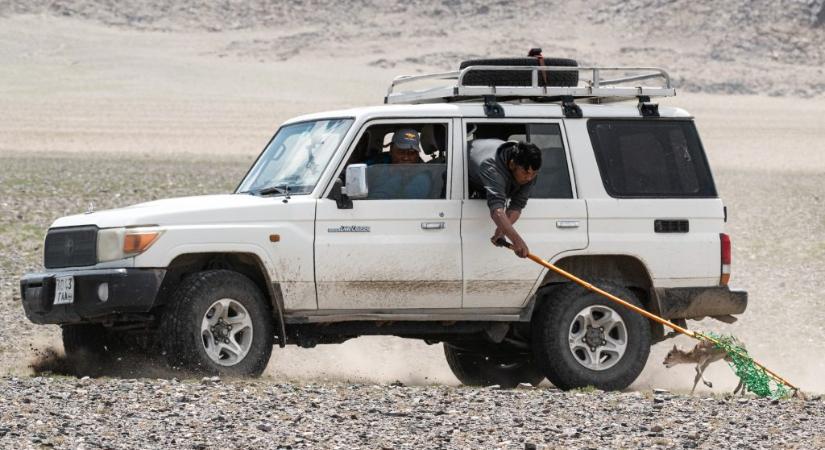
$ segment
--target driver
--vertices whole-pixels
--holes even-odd
[[[419,133],[412,129],[400,129],[393,133],[389,152],[383,152],[376,157],[366,161],[367,165],[372,166],[368,170],[376,171],[379,176],[370,177],[369,198],[374,199],[424,199],[428,198],[432,183],[428,172],[414,170],[414,168],[400,166],[423,163],[420,157],[420,144]],[[384,165],[379,170],[378,165]]]

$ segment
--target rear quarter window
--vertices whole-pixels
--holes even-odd
[[[588,129],[604,186],[611,196],[628,198],[689,197],[716,197],[717,193],[704,152],[693,122],[688,120],[644,120],[595,119],[588,121]]]

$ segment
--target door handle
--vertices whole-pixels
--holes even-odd
[[[421,224],[421,228],[425,230],[429,230],[444,229],[445,227],[445,222],[422,222]]]
[[[559,228],[577,228],[580,226],[578,220],[559,220],[557,221],[556,222],[556,227]]]

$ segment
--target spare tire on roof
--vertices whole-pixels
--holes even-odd
[[[532,71],[480,70],[468,71],[463,80],[463,84],[469,86],[532,86]],[[537,57],[520,57],[518,58],[500,58],[467,60],[460,63],[460,69],[472,66],[526,66],[530,67],[540,65]],[[577,86],[579,75],[577,70],[569,71],[545,71],[546,77],[539,71],[538,80],[538,86]],[[544,58],[543,66],[563,66],[578,67],[577,61],[565,58]]]

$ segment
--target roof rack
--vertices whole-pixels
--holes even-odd
[[[490,96],[501,98],[511,98],[532,99],[540,101],[558,101],[564,98],[588,99],[590,103],[604,103],[642,97],[670,97],[676,95],[669,75],[664,69],[652,67],[583,67],[561,66],[470,66],[458,71],[396,77],[392,82],[384,101],[387,104],[401,104],[434,103],[478,99]],[[467,85],[464,80],[467,74],[473,71],[531,71],[531,86],[517,86],[493,85],[489,86],[475,85]],[[566,72],[579,71],[579,82],[574,86],[543,86],[539,84],[539,72]],[[397,86],[406,84],[431,82],[445,80],[446,84],[416,90],[396,91]],[[650,85],[632,85],[631,83],[648,80],[658,81]],[[614,74],[614,78],[605,79],[603,74]]]

